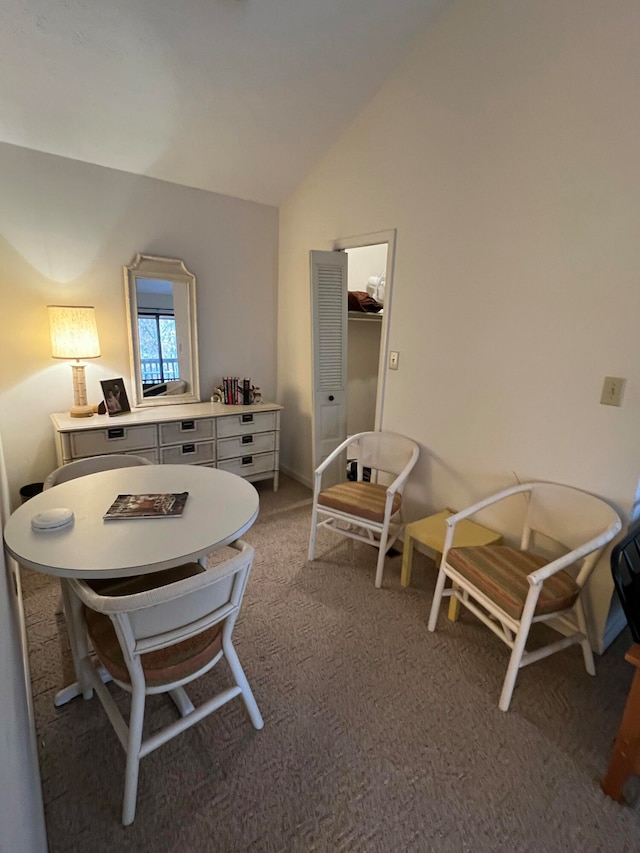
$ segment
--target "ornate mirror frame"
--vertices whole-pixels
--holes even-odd
[[[134,407],[146,407],[181,404],[200,401],[199,375],[197,343],[196,278],[186,267],[182,260],[137,253],[130,265],[123,267],[129,340],[133,399]],[[184,392],[176,393],[174,382],[161,381],[155,388],[165,385],[165,392],[151,396],[144,392],[138,321],[139,304],[138,283],[141,279],[172,284],[173,306],[175,314],[177,341],[177,359],[179,367],[179,379],[187,384]]]

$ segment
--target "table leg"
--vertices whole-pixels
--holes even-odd
[[[84,669],[85,662],[89,654],[89,649],[82,620],[82,606],[80,601],[72,592],[66,579],[61,578],[61,584],[64,606],[64,613],[76,678],[76,682],[60,690],[56,695],[54,702],[55,706],[59,707],[77,696],[82,695],[86,699],[92,698],[93,690]]]
[[[409,533],[407,533],[405,527],[405,536],[403,552],[403,557],[401,573],[401,585],[405,587],[409,585],[410,583],[412,569],[413,547],[413,539]]]
[[[627,779],[633,772],[637,772],[637,765],[640,752],[640,670],[637,669],[630,689],[625,709],[616,739],[607,773],[602,783],[602,790],[614,800],[619,801],[623,799],[623,786]]]

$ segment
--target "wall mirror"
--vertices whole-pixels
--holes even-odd
[[[131,263],[124,267],[124,276],[129,336],[134,406],[139,407],[189,403],[200,401],[197,344],[196,303],[196,278],[189,271],[182,260],[137,254]]]

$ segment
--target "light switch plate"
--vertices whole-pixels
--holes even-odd
[[[620,377],[605,377],[603,387],[600,403],[604,405],[609,405],[618,407],[621,406],[623,393],[626,380]]]
[[[395,351],[390,351],[389,356],[389,369],[394,370],[398,370],[399,352]]]

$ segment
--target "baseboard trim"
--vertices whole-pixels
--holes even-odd
[[[308,488],[313,489],[313,480],[304,476],[293,470],[281,465],[280,470],[282,473]]]

